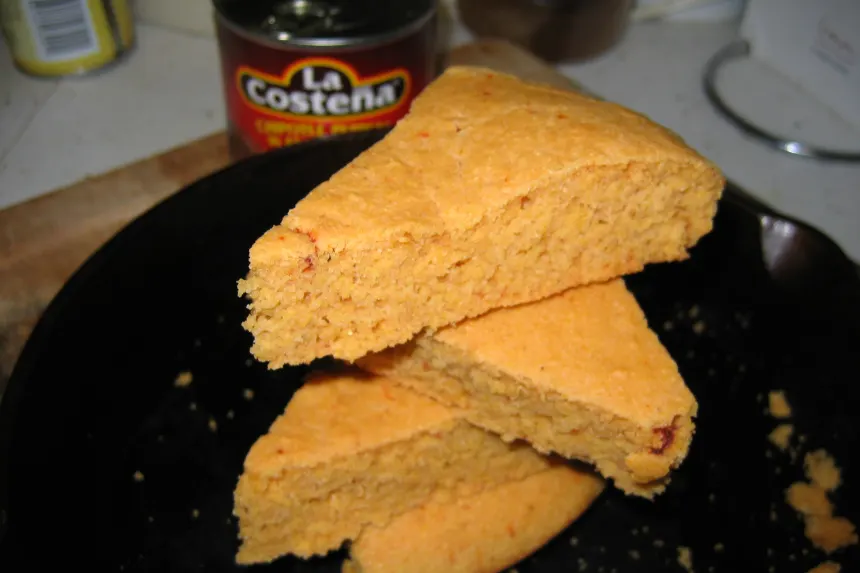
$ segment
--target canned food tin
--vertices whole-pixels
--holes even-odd
[[[411,101],[432,80],[435,73],[435,0],[271,0],[251,2],[244,0],[214,0],[231,146],[235,158],[261,152],[317,137],[378,128],[392,125],[407,112]]]
[[[58,76],[88,73],[101,68],[115,61],[130,49],[134,40],[133,18],[127,0],[0,0],[0,20],[15,63],[25,73],[41,76]]]

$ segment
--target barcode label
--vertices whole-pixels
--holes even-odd
[[[90,12],[87,5],[87,0],[25,0],[25,4],[39,54],[44,61],[57,61],[81,58],[97,52],[99,47]]]

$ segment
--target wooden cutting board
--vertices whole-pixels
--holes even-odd
[[[0,211],[0,350],[0,395],[27,337],[44,309],[72,273],[100,246],[131,220],[157,203],[192,182],[230,164],[226,136],[222,131],[152,157],[82,181],[19,205]],[[546,63],[507,42],[487,40],[460,46],[449,54],[449,64],[483,65],[528,79],[567,88],[578,87]]]

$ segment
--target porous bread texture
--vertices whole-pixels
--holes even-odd
[[[396,518],[386,527],[368,527],[350,547],[350,559],[344,562],[343,573],[495,573],[515,564],[538,549],[579,517],[599,495],[604,487],[604,481],[592,474],[563,465],[556,466],[521,480],[507,483],[472,496],[458,498],[445,502],[431,501]]]
[[[279,224],[260,237],[250,250],[250,272],[239,284],[239,293],[248,295],[250,313],[243,326],[254,335],[252,354],[272,367],[309,362],[326,354],[349,361],[407,340],[423,329],[433,330],[496,308],[537,300],[573,286],[605,280],[642,269],[646,263],[679,260],[709,230],[725,180],[718,169],[666,129],[620,106],[549,87],[527,83],[510,76],[481,68],[457,67],[449,69],[414,101],[411,111],[387,136],[310,193]]]
[[[401,383],[444,404],[464,410],[466,419],[509,440],[524,439],[541,452],[551,452],[595,464],[598,471],[626,492],[650,498],[664,489],[671,471],[685,458],[693,432],[697,403],[678,372],[676,364],[648,326],[644,314],[622,280],[618,280],[571,289],[538,302],[495,311],[359,360],[358,365],[372,372],[394,376]]]
[[[268,562],[287,553],[305,557],[324,554],[357,537],[367,525],[385,526],[394,517],[423,503],[430,498],[472,494],[506,481],[516,480],[546,469],[550,462],[525,444],[506,444],[497,437],[466,422],[458,413],[401,387],[390,380],[355,372],[316,376],[296,393],[284,412],[250,450],[235,492],[235,513],[238,517],[241,545],[236,560],[241,564]]]

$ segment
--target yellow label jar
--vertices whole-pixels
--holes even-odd
[[[127,0],[1,0],[0,5],[0,18],[5,36],[16,65],[26,73],[41,76],[56,76],[82,74],[99,69],[115,61],[131,48],[134,38],[133,17]]]

